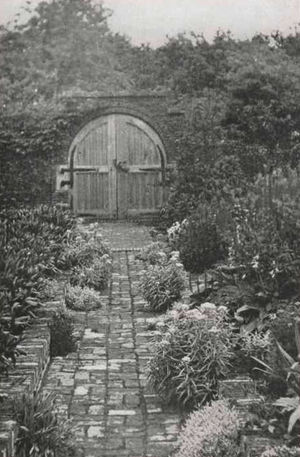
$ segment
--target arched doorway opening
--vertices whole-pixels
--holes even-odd
[[[131,115],[123,114],[108,114],[89,122],[75,137],[70,147],[69,154],[69,165],[71,172],[73,211],[79,215],[96,215],[103,218],[122,219],[144,215],[158,213],[165,199],[165,173],[167,162],[164,146],[159,136],[152,127],[142,120]]]

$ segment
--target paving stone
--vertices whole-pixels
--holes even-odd
[[[125,250],[133,246],[142,247],[151,241],[147,228],[130,224],[120,224],[100,223],[99,230],[110,239],[114,248],[113,257],[113,271],[111,284],[102,297],[102,308],[86,313],[73,313],[76,320],[76,331],[80,341],[77,353],[73,353],[66,358],[55,358],[52,362],[44,384],[44,389],[56,391],[60,399],[60,412],[65,418],[68,412],[76,429],[77,448],[82,448],[82,457],[168,457],[175,446],[179,429],[180,417],[178,413],[167,412],[162,408],[159,398],[148,389],[147,384],[146,368],[153,349],[151,344],[156,332],[148,330],[149,320],[153,315],[145,311],[146,301],[141,297],[138,285],[142,263],[135,260],[135,254]],[[90,230],[90,226],[85,224],[85,230]]]
[[[88,394],[88,390],[87,388],[82,386],[77,386],[74,392],[75,397],[77,395],[86,395]]]
[[[116,410],[112,409],[108,411],[108,415],[111,416],[132,416],[136,415],[136,411],[134,410]]]
[[[104,437],[104,431],[102,427],[98,426],[90,426],[89,428],[88,426],[87,434],[88,438],[97,438]]]

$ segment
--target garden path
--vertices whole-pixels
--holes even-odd
[[[113,252],[113,272],[110,286],[107,295],[103,295],[102,309],[86,313],[76,313],[77,327],[80,337],[78,352],[69,355],[65,358],[58,357],[53,359],[43,387],[43,391],[55,391],[59,404],[60,414],[71,419],[76,429],[76,439],[83,457],[167,457],[176,445],[180,420],[179,411],[164,408],[160,401],[147,385],[145,368],[151,354],[151,341],[153,337],[153,331],[147,330],[150,314],[144,311],[144,301],[139,294],[138,287],[139,274],[142,269],[141,262],[135,259],[134,250],[142,247],[151,241],[148,229],[139,225],[120,223],[103,223],[99,229],[104,238],[110,241]]]

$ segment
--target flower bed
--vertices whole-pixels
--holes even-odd
[[[17,432],[16,424],[13,419],[12,405],[13,399],[26,393],[31,394],[39,390],[44,374],[50,359],[50,332],[47,319],[41,319],[24,331],[22,341],[18,347],[23,350],[24,354],[18,358],[14,367],[10,367],[8,371],[8,376],[4,374],[0,376],[0,391],[1,407],[0,430],[0,454],[7,457],[14,457],[15,453],[15,440]]]

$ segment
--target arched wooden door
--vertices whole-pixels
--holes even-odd
[[[73,207],[76,214],[92,214],[105,217],[121,219],[144,214],[153,214],[159,211],[163,203],[164,197],[164,180],[166,160],[163,145],[157,133],[147,124],[141,120],[130,115],[116,114],[111,114],[92,121],[81,130],[72,143],[71,150],[75,150],[73,161],[74,174],[73,193]]]

